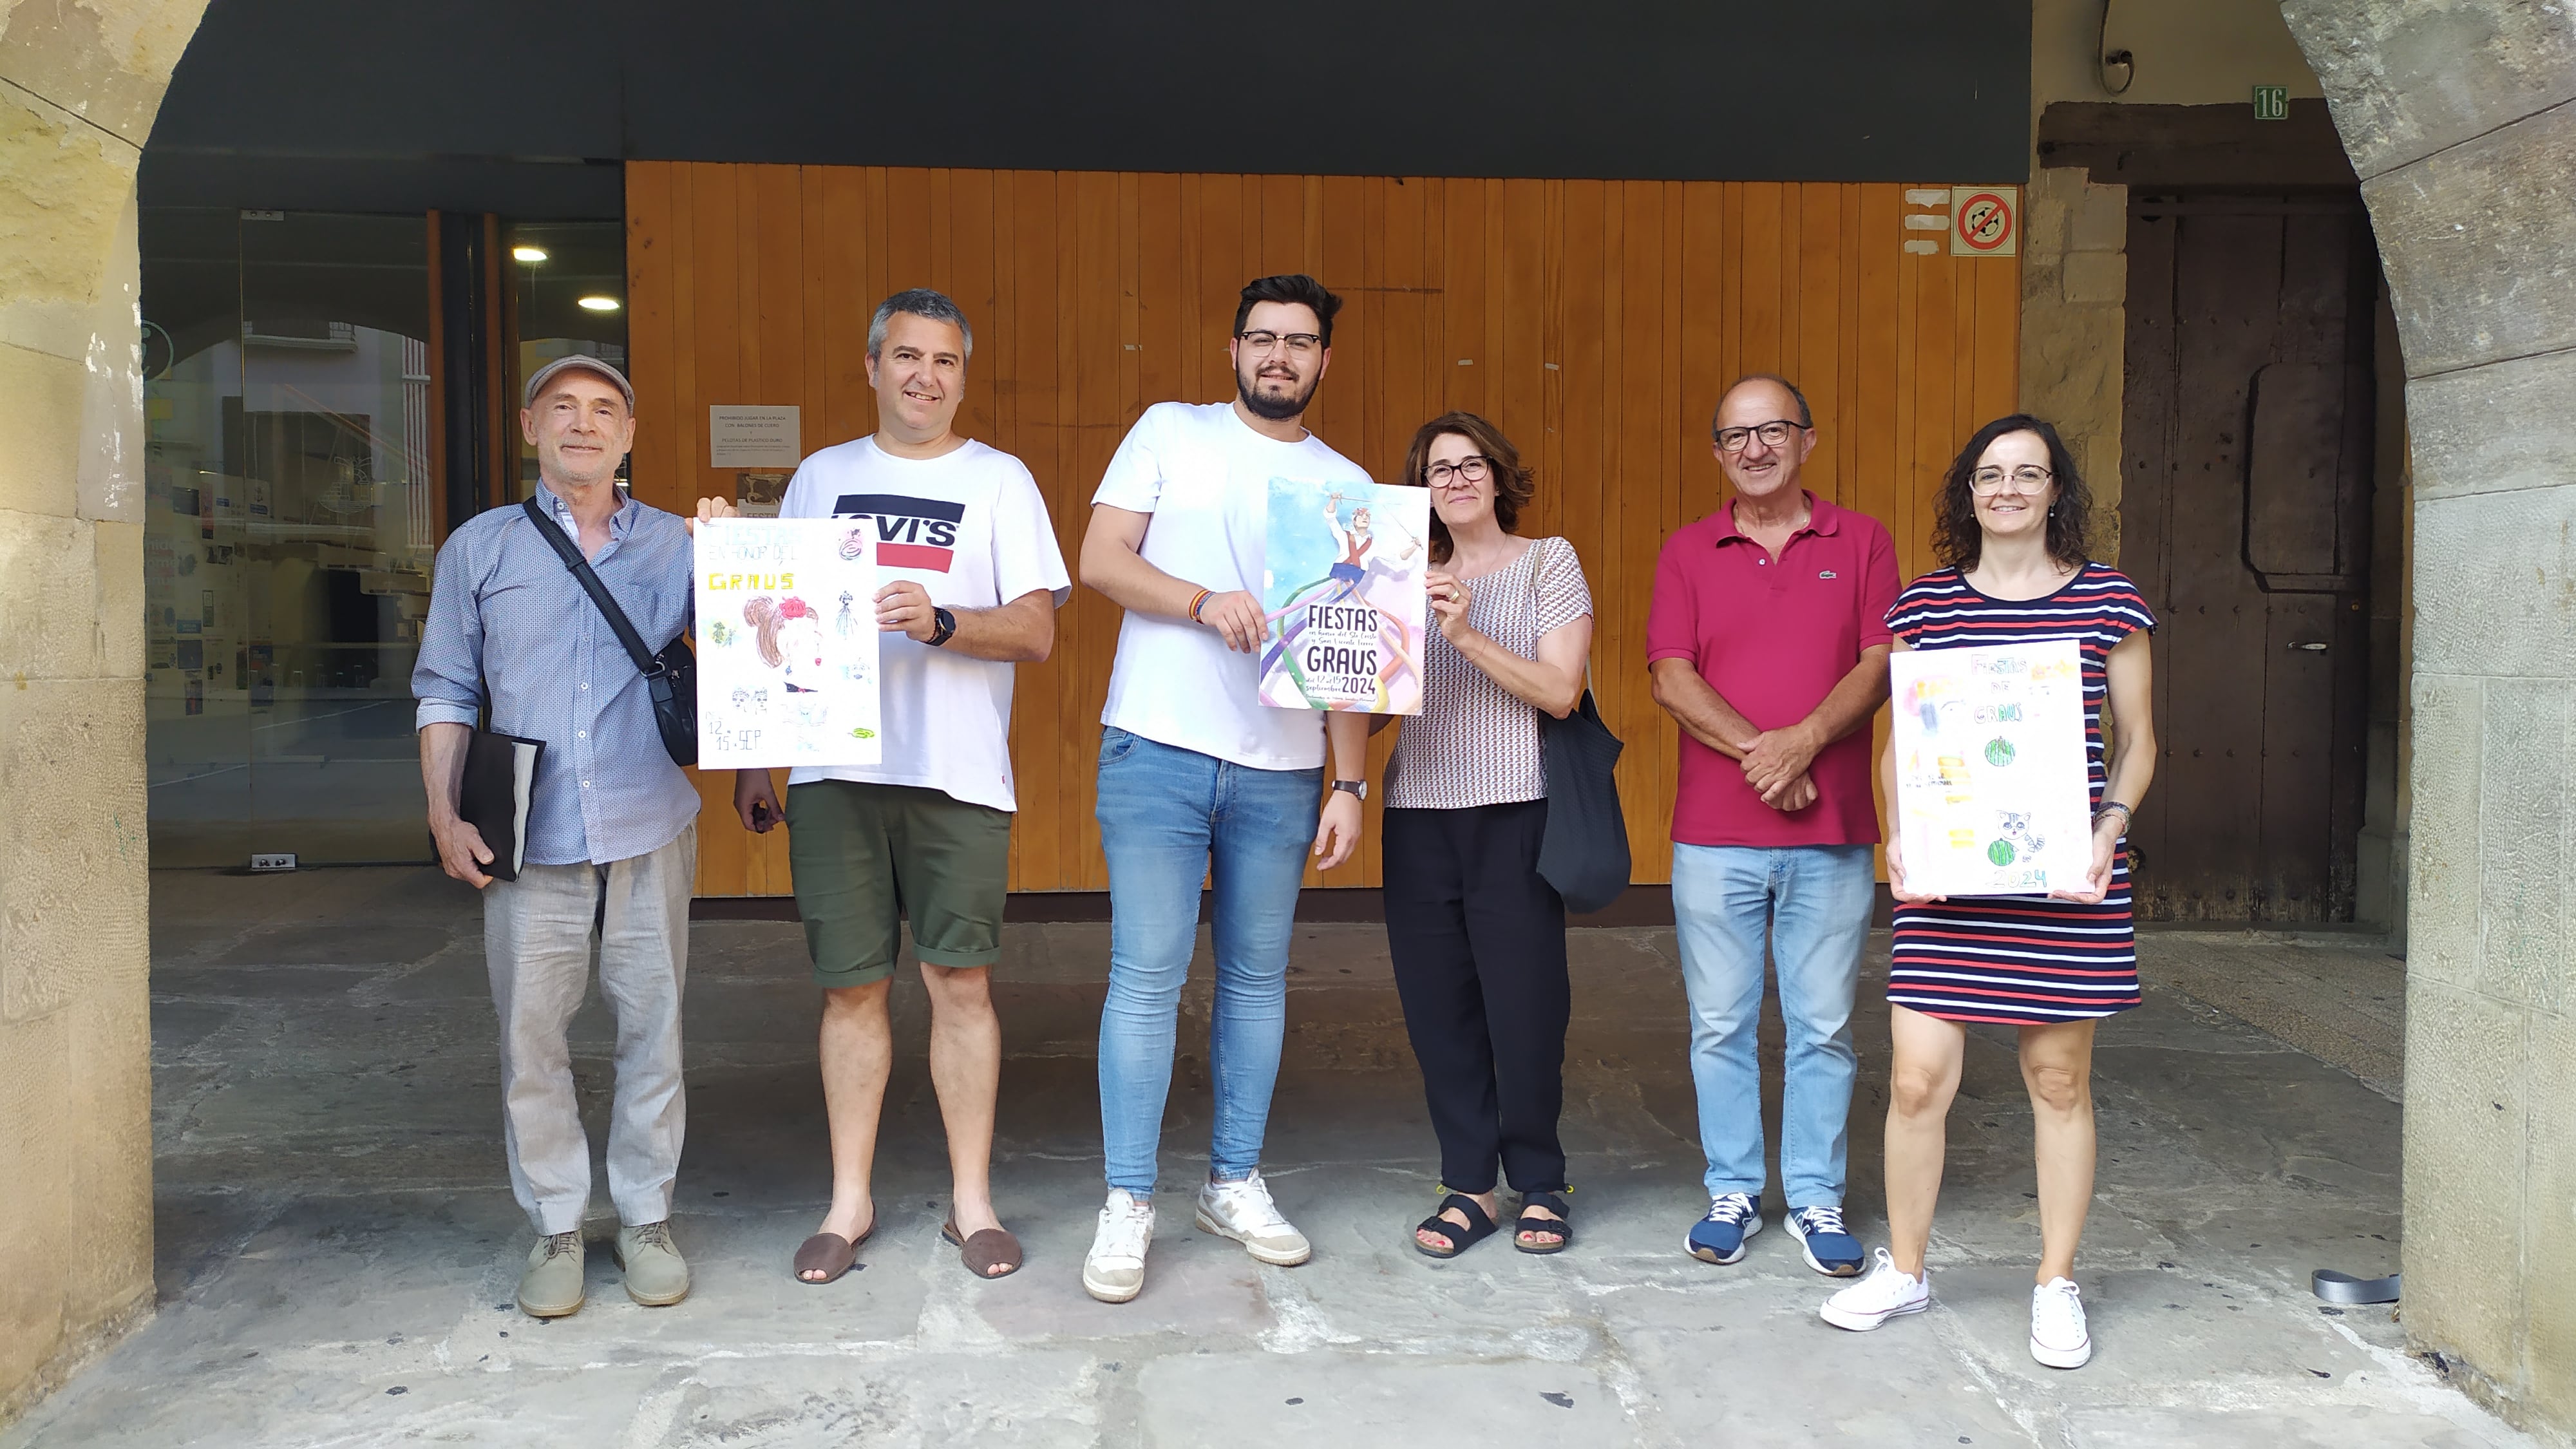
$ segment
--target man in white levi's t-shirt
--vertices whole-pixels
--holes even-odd
[[[1097,492],[1081,555],[1083,581],[1126,610],[1103,717],[1096,812],[1109,871],[1112,919],[1110,980],[1102,1017],[1099,1074],[1108,1196],[1084,1270],[1084,1288],[1099,1300],[1124,1303],[1139,1294],[1154,1220],[1151,1196],[1174,1051],[1179,997],[1196,940],[1201,880],[1213,875],[1217,986],[1209,1052],[1217,1094],[1209,1177],[1196,1198],[1196,1226],[1242,1243],[1256,1260],[1285,1267],[1307,1261],[1311,1245],[1279,1212],[1257,1168],[1283,1040],[1288,947],[1302,872],[1310,854],[1323,870],[1342,864],[1358,845],[1368,717],[1266,707],[1257,701],[1266,500],[1271,479],[1366,483],[1366,473],[1305,431],[1301,419],[1327,368],[1336,298],[1309,276],[1260,278],[1244,287],[1229,345],[1239,390],[1232,403],[1148,407],[1116,452]],[[1325,791],[1328,742],[1335,778]]]
[[[1069,580],[1040,491],[1020,460],[952,431],[972,342],[965,317],[945,295],[919,288],[889,297],[871,320],[867,370],[879,404],[876,433],[810,455],[788,484],[781,517],[871,519],[881,585],[873,599],[816,600],[824,627],[879,629],[883,760],[875,766],[794,768],[784,811],[794,889],[824,1003],[820,1041],[834,1179],[831,1209],[794,1258],[799,1281],[826,1284],[846,1272],[877,1221],[870,1190],[876,1130],[892,1054],[887,1002],[905,917],[932,1006],[931,1056],[955,1180],[947,1235],[977,1275],[996,1278],[1019,1267],[1022,1250],[994,1214],[988,1176],[1002,1043],[987,980],[999,953],[1014,792],[1008,742],[1014,663],[1046,659]],[[735,802],[746,828],[765,833],[783,818],[769,770],[739,771]]]

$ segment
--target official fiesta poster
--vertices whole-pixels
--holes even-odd
[[[1265,616],[1259,697],[1266,706],[1413,715],[1421,710],[1430,495],[1427,489],[1370,483],[1325,483],[1275,478],[1268,484],[1262,600]]]

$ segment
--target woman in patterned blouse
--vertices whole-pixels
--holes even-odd
[[[1555,1253],[1570,1244],[1565,1153],[1558,1139],[1563,1049],[1570,1007],[1562,898],[1536,871],[1547,811],[1540,714],[1562,718],[1581,701],[1592,631],[1591,601],[1578,559],[1564,538],[1522,539],[1513,529],[1534,485],[1514,446],[1487,420],[1455,411],[1424,424],[1412,442],[1401,481],[1433,493],[1428,600],[1437,624],[1424,645],[1424,708],[1403,722],[1386,781],[1384,893],[1391,959],[1441,1153],[1441,1205],[1414,1230],[1415,1248],[1432,1257],[1449,1258],[1497,1230],[1497,1163],[1522,1198],[1512,1240],[1522,1252]]]

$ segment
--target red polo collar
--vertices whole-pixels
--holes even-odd
[[[1837,505],[1806,490],[1801,490],[1811,510],[1809,523],[1792,533],[1792,538],[1807,534],[1832,537],[1839,532],[1839,521],[1843,511]],[[1732,507],[1732,497],[1711,515],[1713,530],[1713,546],[1722,545],[1731,540],[1751,541],[1736,527]]]

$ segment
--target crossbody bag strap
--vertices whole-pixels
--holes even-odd
[[[623,611],[575,545],[532,497],[522,500],[525,511],[592,600],[640,672],[649,680],[662,673],[662,664],[648,648]]]

